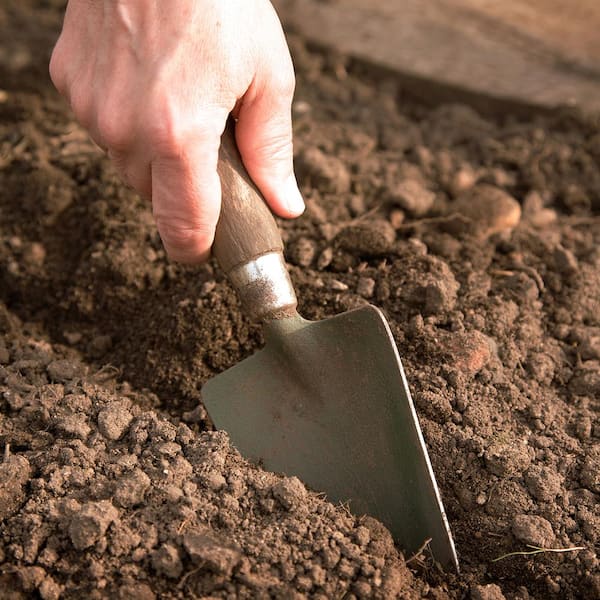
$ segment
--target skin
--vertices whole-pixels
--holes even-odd
[[[201,263],[209,255],[220,210],[221,187],[216,168],[221,135],[230,112],[237,119],[236,139],[245,167],[274,212],[283,217],[297,217],[305,208],[293,173],[291,109],[295,80],[290,54],[277,16],[269,0],[69,0],[62,31],[51,58],[50,75],[58,91],[66,98],[79,122],[87,129],[96,143],[108,153],[125,182],[152,201],[154,217],[169,258],[186,263]]]

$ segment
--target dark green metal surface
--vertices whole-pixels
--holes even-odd
[[[318,322],[308,322],[298,316],[271,322],[265,329],[266,345],[262,350],[206,383],[202,391],[204,403],[217,427],[228,432],[233,444],[246,457],[260,462],[269,470],[298,476],[313,489],[325,492],[329,500],[347,502],[354,514],[369,514],[379,519],[389,528],[398,544],[408,555],[420,548],[426,539],[431,538],[430,548],[436,560],[446,567],[459,569],[455,549],[395,343],[382,313],[372,305]]]

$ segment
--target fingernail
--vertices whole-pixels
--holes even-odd
[[[284,189],[286,204],[289,212],[296,216],[297,216],[303,213],[305,209],[305,204],[298,187],[296,179],[294,175],[290,175],[285,184],[285,189]]]

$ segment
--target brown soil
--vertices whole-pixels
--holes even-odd
[[[47,0],[0,8],[0,390],[0,598],[374,597],[507,599],[600,597],[598,546],[600,538],[600,135],[596,120],[574,115],[484,118],[465,106],[413,106],[390,78],[374,77],[343,57],[307,49],[300,39],[290,39],[299,77],[295,113],[297,170],[309,207],[303,218],[281,224],[302,315],[318,319],[370,301],[385,310],[401,353],[463,566],[460,577],[439,571],[426,552],[406,562],[385,529],[369,517],[355,518],[298,482],[252,467],[229,446],[226,434],[209,430],[199,391],[206,380],[261,346],[260,328],[244,320],[233,292],[213,264],[192,269],[167,263],[147,205],[119,183],[110,166],[77,125],[47,80],[47,59],[60,25],[60,3]],[[528,544],[544,548],[583,549],[504,556],[529,549]]]

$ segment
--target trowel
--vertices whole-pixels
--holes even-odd
[[[265,347],[207,382],[202,389],[203,402],[216,427],[225,430],[239,453],[270,470],[299,478],[312,489],[324,493],[331,502],[346,503],[353,515],[370,515],[385,524],[407,557],[427,547],[435,560],[445,568],[458,570],[458,561],[448,523],[401,362],[391,331],[382,311],[370,304],[317,322],[305,320],[296,312],[297,299],[283,256],[283,244],[275,219],[244,168],[235,141],[233,122],[229,122],[223,136],[218,166],[222,187],[222,206],[212,251],[237,292],[247,316],[263,323]]]

